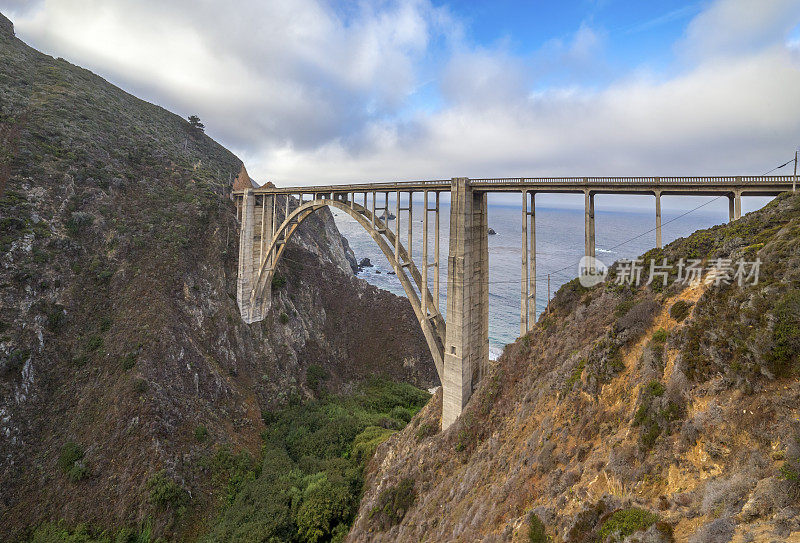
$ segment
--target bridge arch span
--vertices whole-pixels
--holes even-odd
[[[250,306],[256,308],[256,314],[264,315],[269,307],[271,296],[271,286],[277,264],[280,260],[288,242],[301,224],[316,211],[326,207],[339,209],[354,218],[367,232],[377,244],[394,270],[416,315],[434,361],[441,382],[444,377],[444,356],[445,322],[428,288],[423,282],[422,275],[404,247],[384,222],[363,206],[355,203],[326,198],[322,198],[306,202],[291,211],[274,231],[268,244],[264,242],[264,249],[249,298]],[[428,297],[425,310],[420,296]]]

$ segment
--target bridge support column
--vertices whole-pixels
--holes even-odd
[[[529,220],[530,232],[529,236],[530,248],[529,294],[528,309],[528,330],[532,329],[536,321],[536,303],[537,293],[536,270],[536,243],[535,220],[535,193],[530,192],[530,203]]]
[[[423,193],[423,225],[422,262],[421,274],[423,287],[420,292],[423,319],[428,320],[428,306],[427,302],[428,298],[424,289],[427,289],[428,283],[428,270],[429,266],[428,259],[428,214],[429,210],[428,205],[428,192],[426,189]]]
[[[732,222],[735,218],[735,214],[734,197],[732,193],[728,195],[729,222]]]
[[[398,266],[401,265],[399,252],[400,242],[400,193],[399,189],[396,193],[396,201],[395,205],[396,209],[395,218],[395,260]],[[387,208],[387,219],[386,224],[388,229],[388,221],[389,213]],[[399,274],[399,269],[394,271]]]
[[[408,225],[407,229],[408,243],[407,245],[408,261],[411,262],[413,261],[413,238],[412,240],[413,232],[413,191],[409,191],[408,196]]]
[[[661,191],[655,191],[656,215],[656,248],[661,250],[662,246],[662,229],[661,206],[661,200],[660,202],[661,195]]]
[[[440,259],[440,193],[436,190],[435,197],[435,208],[434,231],[434,252],[435,254],[433,266],[434,272],[433,276],[434,280],[434,288],[433,297],[437,313],[440,312],[440,281],[439,277]]]
[[[525,335],[532,327],[536,319],[536,258],[535,223],[535,196],[533,192],[523,191],[522,196],[523,211],[522,216],[522,259],[521,294],[521,307],[520,336]],[[530,209],[528,202],[528,194],[530,198]],[[528,246],[528,239],[531,244]]]
[[[528,291],[529,271],[528,238],[528,217],[527,190],[522,190],[522,217],[521,262],[521,302],[520,325],[520,336],[524,336],[527,332],[529,328],[528,317],[528,301],[529,295]]]
[[[442,429],[449,427],[462,412],[475,387],[487,369],[488,359],[488,230],[486,193],[474,193],[467,178],[454,178],[451,184],[450,234],[448,264],[447,305],[447,319],[444,363]]]
[[[251,295],[253,291],[259,267],[264,257],[262,249],[270,244],[272,235],[272,228],[267,228],[272,222],[273,196],[263,196],[261,209],[257,213],[255,208],[256,198],[252,190],[248,189],[243,194],[240,210],[241,220],[239,242],[239,263],[237,281],[237,301],[243,320],[248,324],[263,319],[263,307],[257,307]],[[267,285],[266,303],[269,303],[271,286]],[[258,251],[254,250],[256,246],[260,247]]]
[[[594,194],[590,191],[586,190],[585,193],[585,256],[595,257],[595,221],[594,198]]]
[[[734,220],[737,220],[741,218],[741,191],[736,191],[734,194]]]

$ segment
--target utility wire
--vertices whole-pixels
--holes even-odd
[[[793,158],[781,165],[774,168],[768,172],[762,175],[767,175],[771,173],[792,163],[796,160]]]

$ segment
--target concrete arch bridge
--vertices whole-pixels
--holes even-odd
[[[237,298],[243,320],[249,324],[263,319],[270,307],[272,277],[289,239],[306,218],[323,207],[336,208],[353,217],[377,243],[396,273],[414,310],[436,366],[443,388],[442,429],[447,428],[461,413],[488,366],[488,247],[487,194],[494,191],[521,194],[522,270],[520,316],[521,335],[535,324],[536,274],[535,195],[539,193],[579,193],[585,196],[585,255],[595,255],[594,195],[599,194],[645,194],[655,196],[655,246],[661,248],[661,195],[699,195],[726,196],[729,201],[729,220],[740,218],[742,195],[773,196],[795,187],[793,176],[503,178],[434,180],[325,186],[292,187],[254,186],[243,166],[232,190],[240,223],[240,241]],[[446,322],[439,309],[440,289],[440,194],[450,192]],[[413,261],[412,216],[414,195],[423,199],[421,267]],[[407,244],[401,244],[401,212],[406,212]],[[402,193],[407,194],[407,206],[400,206]],[[393,229],[389,227],[392,211],[395,216]],[[389,194],[393,195],[394,208],[389,207]]]

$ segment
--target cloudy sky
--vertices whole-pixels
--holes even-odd
[[[0,9],[14,21],[18,36],[38,49],[93,70],[128,91],[182,115],[198,114],[207,126],[207,133],[237,153],[257,180],[291,185],[397,179],[558,175],[661,175],[760,174],[791,158],[800,141],[800,0],[629,1],[615,0],[444,1],[420,0],[352,1],[294,0],[276,1],[148,0],[0,0]]]

